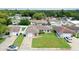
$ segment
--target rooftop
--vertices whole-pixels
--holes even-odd
[[[31,32],[34,33],[39,31],[40,30],[49,30],[53,29],[49,26],[38,25],[35,25],[31,26],[27,28],[27,32]]]
[[[57,27],[55,28],[57,32],[66,33],[74,33],[74,31],[66,27],[62,26],[61,27]]]
[[[75,24],[79,24],[79,21],[77,20],[72,20],[74,21],[69,21]]]
[[[20,28],[21,27],[10,27],[10,32],[19,32]]]
[[[47,24],[48,23],[47,20],[30,20],[31,22],[36,23],[46,23]]]

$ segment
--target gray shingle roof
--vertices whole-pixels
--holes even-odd
[[[53,29],[49,26],[37,25],[33,25],[27,28],[27,30],[28,34],[29,32],[34,33],[39,33],[39,30],[49,30]]]

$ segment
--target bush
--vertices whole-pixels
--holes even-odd
[[[11,32],[6,32],[5,35],[9,35],[10,33]]]
[[[45,32],[41,30],[40,29],[39,34],[44,34]]]

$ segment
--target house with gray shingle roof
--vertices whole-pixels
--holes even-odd
[[[8,27],[10,28],[9,33],[10,31],[10,35],[18,35],[20,30],[20,27]]]
[[[73,33],[76,33],[74,31],[66,27],[62,26],[58,27],[55,27],[55,30],[57,34],[59,37],[64,37],[62,38],[67,37],[72,37]]]
[[[32,25],[28,27],[26,31],[27,34],[30,33],[33,35],[38,35],[40,31],[42,31],[46,33],[50,33],[52,29],[52,27],[50,26],[36,25]]]

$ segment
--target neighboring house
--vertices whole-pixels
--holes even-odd
[[[39,34],[40,31],[42,31],[46,33],[50,33],[52,29],[50,26],[37,25],[31,25],[33,26],[29,26],[26,31],[26,33],[34,36]]]
[[[79,33],[79,27],[75,26],[64,26],[72,30],[76,33]]]
[[[9,33],[10,31],[10,35],[19,35],[20,33],[25,34],[27,33],[25,33],[28,26],[24,26],[16,25],[9,25],[8,27],[10,28]]]
[[[66,37],[72,37],[72,36],[74,32],[74,31],[66,27],[62,26],[58,27],[56,27],[55,30],[58,35],[59,36],[63,38]]]
[[[79,27],[77,26],[64,26],[74,31],[75,32],[74,35],[75,37],[79,37]]]
[[[32,25],[47,25],[48,24],[47,20],[36,20],[32,19],[34,20],[30,20]]]
[[[53,26],[61,26],[62,25],[58,19],[54,17],[50,17],[52,18],[49,18],[49,23]]]
[[[18,35],[20,30],[20,27],[10,27],[10,35]]]
[[[64,25],[71,24],[69,23],[71,19],[66,17],[62,17],[61,20],[61,24]]]
[[[71,20],[73,21],[69,21],[74,24],[75,24],[76,27],[79,27],[79,21],[77,20]]]

